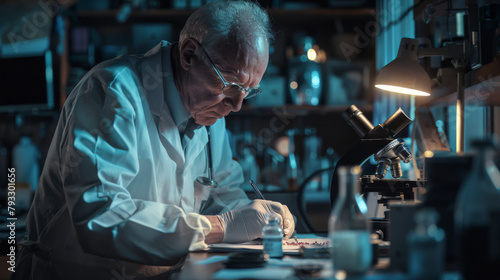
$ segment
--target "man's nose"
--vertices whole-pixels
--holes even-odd
[[[240,111],[243,102],[244,96],[244,94],[239,94],[241,95],[230,97],[225,97],[223,100],[223,104],[228,107],[230,107],[231,111],[236,112]]]

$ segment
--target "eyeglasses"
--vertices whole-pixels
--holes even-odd
[[[233,97],[239,95],[242,91],[245,95],[244,99],[248,99],[253,97],[257,95],[262,91],[259,85],[255,87],[246,87],[246,88],[236,83],[231,82],[227,82],[220,72],[216,67],[210,58],[208,54],[201,44],[199,43],[198,43],[205,54],[212,67],[220,79],[223,83],[223,87],[221,93],[226,94],[224,95]]]

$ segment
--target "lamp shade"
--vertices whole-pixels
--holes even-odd
[[[375,87],[385,90],[393,92],[414,95],[429,96],[431,91],[431,81],[428,75],[418,62],[418,40],[407,38],[402,38],[397,58],[382,68],[378,75],[375,83]]]

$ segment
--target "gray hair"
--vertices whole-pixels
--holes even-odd
[[[180,44],[186,39],[192,37],[202,44],[207,51],[211,50],[214,44],[225,41],[233,36],[238,35],[239,31],[249,28],[266,38],[269,45],[274,38],[270,24],[270,21],[267,12],[255,2],[248,0],[230,1],[232,0],[221,0],[223,1],[212,2],[205,5],[194,12],[188,19],[180,34],[179,40]]]

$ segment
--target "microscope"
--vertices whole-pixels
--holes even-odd
[[[355,105],[352,105],[343,112],[342,117],[354,130],[359,135],[360,139],[355,145],[340,158],[335,168],[332,179],[330,195],[331,203],[333,204],[338,193],[338,176],[337,172],[341,166],[360,166],[373,155],[377,165],[373,175],[364,175],[360,178],[361,192],[365,193],[372,192],[378,192],[381,196],[377,203],[387,207],[390,201],[410,200],[414,200],[414,195],[413,188],[417,187],[418,181],[412,180],[402,179],[401,162],[407,163],[411,161],[412,155],[401,138],[400,140],[394,137],[412,121],[400,108],[383,123],[375,126],[371,123]],[[379,233],[381,239],[385,241],[389,240],[389,231],[390,211],[385,210],[383,219],[372,219],[372,230]],[[390,168],[393,179],[386,179],[385,175]]]

